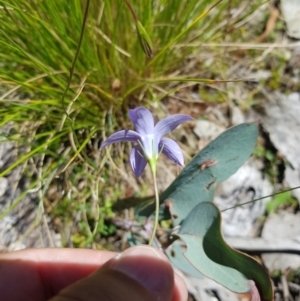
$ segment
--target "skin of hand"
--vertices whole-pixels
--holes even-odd
[[[149,246],[138,246],[127,249],[122,253],[81,249],[28,249],[9,253],[1,254],[0,259],[0,301],[44,301],[48,300],[55,301],[140,301],[186,301],[188,296],[186,287],[183,281],[174,271],[166,257],[163,253]]]

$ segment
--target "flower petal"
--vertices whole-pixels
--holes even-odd
[[[162,137],[172,131],[179,125],[184,122],[189,121],[193,119],[191,116],[183,114],[177,114],[170,116],[163,119],[158,122],[155,126],[154,134],[156,139],[159,141]]]
[[[179,165],[184,166],[184,159],[183,154],[179,146],[174,140],[168,138],[164,138],[160,140],[159,146],[159,150],[169,158],[170,160]]]
[[[132,169],[137,178],[138,177],[139,177],[142,173],[146,166],[147,162],[144,156],[143,155],[143,151],[140,145],[136,145],[131,151],[130,156],[130,161]]]
[[[138,107],[138,108],[131,110],[129,110],[129,116],[136,130],[139,134],[143,136],[152,135],[154,134],[154,120],[152,115],[150,111],[147,109],[143,107]]]
[[[141,137],[137,132],[130,130],[122,130],[113,134],[106,139],[101,145],[100,150],[105,147],[113,143],[120,142],[124,142],[122,141],[129,142],[137,142]]]

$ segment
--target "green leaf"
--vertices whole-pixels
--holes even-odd
[[[249,280],[254,280],[262,299],[267,301],[272,300],[273,295],[271,282],[267,270],[255,260],[249,256],[233,249],[224,241],[221,232],[221,216],[219,211],[213,203],[209,202],[205,202],[199,204],[194,208],[183,222],[178,234],[181,240],[185,242],[187,249],[183,254],[189,263],[201,273],[212,279],[231,290],[240,293],[250,292],[249,287]]]
[[[183,249],[178,240],[172,244],[172,249],[167,250],[166,253],[171,263],[179,269],[188,274],[194,277],[199,279],[203,279],[203,275],[194,267],[190,264],[184,255]]]
[[[168,188],[160,195],[160,203],[164,203],[168,207],[173,219],[174,225],[179,225],[196,205],[201,202],[208,202],[213,200],[213,195],[215,184],[219,183],[225,180],[234,173],[247,159],[251,154],[255,146],[258,135],[258,127],[256,123],[244,123],[229,129],[220,135],[195,156]],[[155,206],[151,201],[137,208],[138,214],[142,216],[150,216],[154,211]],[[169,217],[166,213],[163,218]]]

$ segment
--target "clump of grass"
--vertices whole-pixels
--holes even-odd
[[[11,124],[12,130],[10,135],[5,138],[25,147],[13,165],[1,170],[0,176],[4,176],[17,166],[22,165],[26,169],[30,161],[34,167],[36,177],[28,189],[37,188],[41,191],[40,195],[43,212],[54,212],[52,208],[61,204],[76,204],[66,210],[62,209],[65,214],[62,219],[77,222],[81,220],[86,226],[82,228],[89,241],[100,231],[105,231],[100,227],[105,216],[110,215],[110,201],[116,197],[114,192],[122,189],[121,184],[116,182],[106,165],[107,158],[99,158],[98,146],[107,133],[112,131],[116,120],[121,124],[126,121],[127,108],[142,103],[156,103],[168,93],[174,92],[180,89],[179,82],[211,82],[199,79],[199,72],[190,74],[190,70],[181,67],[188,56],[202,49],[189,46],[195,41],[208,42],[221,42],[227,24],[228,8],[238,5],[239,1],[224,0],[218,2],[216,8],[212,10],[213,5],[211,0],[176,0],[170,1],[160,0],[130,1],[134,12],[152,39],[154,58],[147,58],[139,44],[132,14],[124,0],[113,0],[91,1],[82,42],[69,88],[62,104],[62,96],[68,84],[70,69],[80,38],[86,2],[78,0],[70,1],[52,0],[16,0],[4,1],[0,0],[0,62],[2,70],[0,76],[1,91],[0,102],[0,126]],[[124,150],[122,145],[113,150],[118,162],[110,161],[110,166],[114,165],[120,173],[124,173],[122,155]],[[62,186],[55,199],[47,196],[47,191],[58,183]],[[0,216],[2,217],[22,200],[22,194]],[[204,64],[200,67],[202,73],[208,67]],[[239,22],[239,16],[230,22]],[[131,182],[134,191],[137,185]],[[70,244],[67,237],[65,244]]]

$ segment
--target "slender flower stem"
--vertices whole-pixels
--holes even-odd
[[[137,21],[138,23],[138,19],[137,16],[134,11],[131,5],[128,0],[124,0],[125,3],[129,9],[136,23]]]
[[[151,168],[152,173],[154,182],[155,198],[156,203],[155,214],[155,218],[154,225],[150,240],[149,241],[149,245],[151,246],[153,242],[156,232],[158,223],[159,213],[159,198],[157,185],[156,174],[156,168]]]

